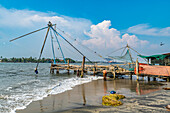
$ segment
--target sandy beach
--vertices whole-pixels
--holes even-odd
[[[18,110],[17,113],[56,113],[60,112],[65,113],[103,113],[120,112],[124,113],[125,112],[135,112],[133,113],[140,112],[168,112],[166,108],[164,107],[169,104],[170,104],[170,91],[168,90],[163,90],[162,87],[169,87],[170,85],[169,83],[165,82],[161,82],[161,84],[157,82],[151,82],[147,83],[146,81],[142,81],[136,82],[135,80],[123,79],[116,79],[118,80],[109,79],[105,81],[101,80],[94,80],[91,82],[76,86],[71,90],[55,95],[51,95],[47,97],[42,100],[32,102],[31,104],[27,106],[27,108],[22,110]],[[110,90],[115,90],[117,93],[125,95],[126,97],[125,99],[121,100],[123,103],[123,105],[116,107],[106,106],[102,106],[102,96],[107,95],[108,95]]]

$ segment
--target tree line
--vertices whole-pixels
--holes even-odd
[[[23,58],[14,58],[16,57],[8,58],[3,58],[1,55],[0,60],[2,62],[8,62],[21,63],[19,62],[26,63],[37,63],[38,61],[38,60],[35,56],[35,58],[31,57],[27,58],[21,57]],[[53,59],[49,58],[41,58],[39,61],[41,63],[53,63],[54,60]],[[73,59],[69,58],[65,58],[66,62],[68,59],[70,63],[75,63],[75,61]],[[56,58],[55,61],[58,63],[64,63],[64,60],[63,60]]]

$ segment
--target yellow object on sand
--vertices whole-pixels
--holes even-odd
[[[123,95],[115,94],[111,94],[109,95],[103,96],[102,99],[102,105],[109,106],[118,106],[124,104],[120,101],[117,100],[122,99],[126,97]]]

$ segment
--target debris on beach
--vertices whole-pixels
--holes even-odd
[[[102,99],[102,105],[109,106],[115,106],[113,107],[118,106],[124,104],[120,101],[118,100],[125,98],[125,96],[124,95],[116,94],[111,94],[109,95],[103,96]]]
[[[110,94],[115,94],[117,92],[115,91],[110,91]]]
[[[170,90],[170,88],[162,88],[165,90]]]
[[[170,105],[167,105],[166,107],[169,112],[170,110]]]

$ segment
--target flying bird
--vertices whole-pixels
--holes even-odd
[[[163,46],[165,44],[161,42],[160,45],[161,46]]]

